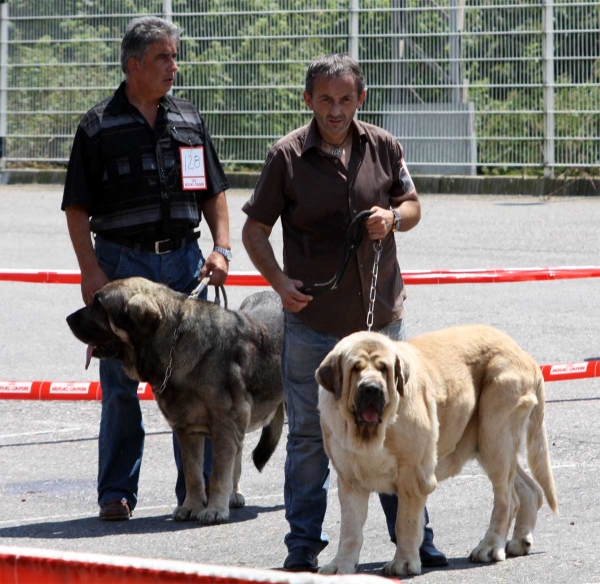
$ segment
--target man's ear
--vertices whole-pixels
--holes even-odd
[[[310,110],[313,110],[313,103],[311,93],[310,95],[307,91],[303,91],[303,98],[305,103]]]
[[[357,108],[358,109],[362,106],[366,98],[367,92],[366,88],[358,97]]]
[[[401,397],[405,396],[404,388],[409,379],[410,369],[408,363],[402,359],[399,351],[396,351],[395,366],[394,376],[397,390]]]
[[[127,66],[128,74],[133,74],[137,73],[143,69],[143,63],[134,57],[130,57],[127,62]]]
[[[332,350],[326,357],[316,371],[315,376],[316,380],[324,389],[333,393],[336,400],[340,399],[342,391],[343,376],[342,363],[342,357]]]

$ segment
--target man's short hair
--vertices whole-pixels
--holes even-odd
[[[121,67],[126,76],[128,73],[128,63],[130,58],[134,58],[142,62],[151,44],[169,38],[174,40],[178,47],[180,39],[180,29],[172,23],[162,18],[154,16],[147,16],[132,20],[128,25],[121,44]]]
[[[309,67],[306,74],[305,83],[305,90],[311,97],[314,87],[314,83],[317,78],[333,79],[348,75],[351,75],[354,79],[359,97],[365,89],[365,80],[360,65],[347,53],[334,53],[324,55],[316,59]]]

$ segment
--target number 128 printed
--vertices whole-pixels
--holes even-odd
[[[206,177],[204,159],[204,147],[180,147],[181,169],[183,190],[203,190],[207,188],[206,181]]]

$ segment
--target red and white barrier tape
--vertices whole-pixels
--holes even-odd
[[[79,401],[101,400],[102,393],[100,382],[96,381],[88,382],[66,382],[44,381],[0,381],[0,399],[31,400],[56,400]],[[148,383],[140,383],[138,387],[138,397],[142,400],[153,400],[153,395],[151,387]]]
[[[577,379],[600,377],[600,360],[590,360],[582,362],[550,365],[544,365],[540,366],[545,381],[559,381]]]
[[[101,387],[99,381],[87,382],[19,381],[0,381],[0,399],[31,400],[101,400]],[[540,366],[546,382],[600,377],[600,360],[592,360],[583,362]],[[153,400],[152,387],[147,383],[140,383],[138,387],[138,397],[142,400]]]
[[[429,284],[519,282],[527,281],[600,277],[600,266],[584,266],[580,267],[528,268],[480,270],[476,269],[471,270],[403,271],[403,278],[406,284]],[[25,382],[11,381],[0,381],[0,399],[65,400],[101,400],[101,388],[99,382],[62,382],[40,381]],[[64,284],[73,284],[80,283],[80,272],[67,270],[49,271],[0,269],[0,281]],[[555,381],[596,377],[600,377],[600,361],[540,366],[546,381]],[[269,286],[259,273],[252,272],[231,272],[228,276],[226,284],[233,286]],[[139,399],[149,400],[154,398],[151,389],[147,383],[140,383],[138,390]]]
[[[600,276],[600,266],[582,266],[578,267],[551,267],[492,269],[444,270],[403,270],[403,279],[405,283],[414,285],[423,284],[494,283],[568,279],[595,278]],[[80,272],[69,270],[59,270],[53,271],[0,269],[0,281],[61,284],[75,284],[80,283]],[[257,287],[268,286],[266,280],[256,272],[230,272],[226,281],[227,286],[253,286]]]
[[[398,579],[366,574],[332,576],[304,573],[295,573],[272,570],[200,564],[180,561],[57,551],[53,550],[0,546],[0,583],[5,584],[63,584],[68,583],[103,584],[128,584],[134,582],[141,584],[380,584],[400,583]]]

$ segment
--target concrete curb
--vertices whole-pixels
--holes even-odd
[[[593,196],[600,197],[600,178],[555,178],[551,179],[531,177],[450,176],[422,175],[413,177],[417,190],[421,194],[499,195],[552,196]],[[64,184],[66,170],[62,169],[52,170],[12,169],[0,171],[0,185],[35,184]],[[232,188],[253,189],[259,176],[257,172],[232,172],[226,174]]]
[[[0,171],[0,185],[33,184],[57,184],[64,185],[66,170],[62,169],[50,170],[24,169],[10,169]]]
[[[478,176],[451,176],[421,175],[413,177],[417,191],[422,194],[501,195],[555,196],[600,196],[600,178],[586,178],[550,179],[531,177],[500,177]],[[232,187],[237,188],[254,188],[258,177],[258,173],[231,173],[227,175]]]

